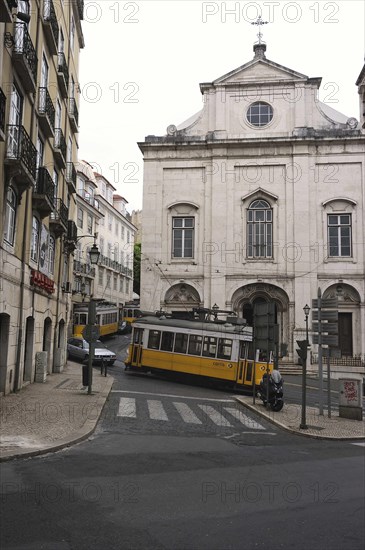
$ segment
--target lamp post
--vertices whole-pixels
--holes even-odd
[[[89,345],[88,372],[88,394],[92,394],[92,367],[95,350],[95,342],[98,338],[95,338],[95,331],[96,315],[96,302],[90,297],[88,308],[88,325],[87,325]],[[93,266],[97,264],[99,259],[100,253],[96,244],[97,235],[95,232],[94,237],[94,243],[91,248],[89,252],[90,262]]]
[[[307,353],[309,343],[308,332],[308,318],[310,310],[310,307],[306,304],[303,309],[305,315],[306,331],[306,351],[305,356],[303,360],[302,381],[302,413],[301,420],[300,429],[307,429],[308,427],[306,423],[306,375],[307,357]]]

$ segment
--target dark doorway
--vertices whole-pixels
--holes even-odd
[[[338,313],[338,323],[339,343],[339,347],[341,351],[341,356],[352,356],[353,352],[353,348],[352,341],[353,343],[352,327],[352,313]]]

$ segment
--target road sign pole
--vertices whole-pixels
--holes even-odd
[[[89,349],[88,372],[88,376],[89,380],[88,389],[88,394],[92,394],[92,375],[93,373],[92,368],[95,351],[95,339],[91,337],[89,344]],[[96,319],[96,302],[91,298],[88,307],[88,324],[95,327]]]
[[[322,353],[322,334],[321,311],[321,290],[322,289],[318,288],[318,345],[318,360],[319,382],[319,415],[323,415],[323,376]]]
[[[331,390],[330,371],[330,355],[331,349],[332,348],[328,347],[327,364],[327,394],[328,414],[328,418],[331,418]]]

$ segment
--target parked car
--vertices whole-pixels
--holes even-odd
[[[68,339],[67,346],[67,351],[68,357],[78,359],[85,362],[89,357],[89,343],[81,337],[73,337]],[[113,365],[116,359],[116,355],[105,346],[102,342],[98,340],[95,344],[94,363],[100,363],[103,361],[109,365]]]

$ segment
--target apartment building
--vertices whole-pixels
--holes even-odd
[[[0,271],[0,392],[8,393],[36,380],[43,381],[48,373],[61,371],[65,365],[66,334],[71,312],[71,295],[68,291],[72,272],[71,252],[75,249],[77,236],[75,217],[76,170],[74,165],[77,159],[79,91],[78,82],[79,53],[84,44],[81,22],[83,18],[83,0],[0,0]]]

